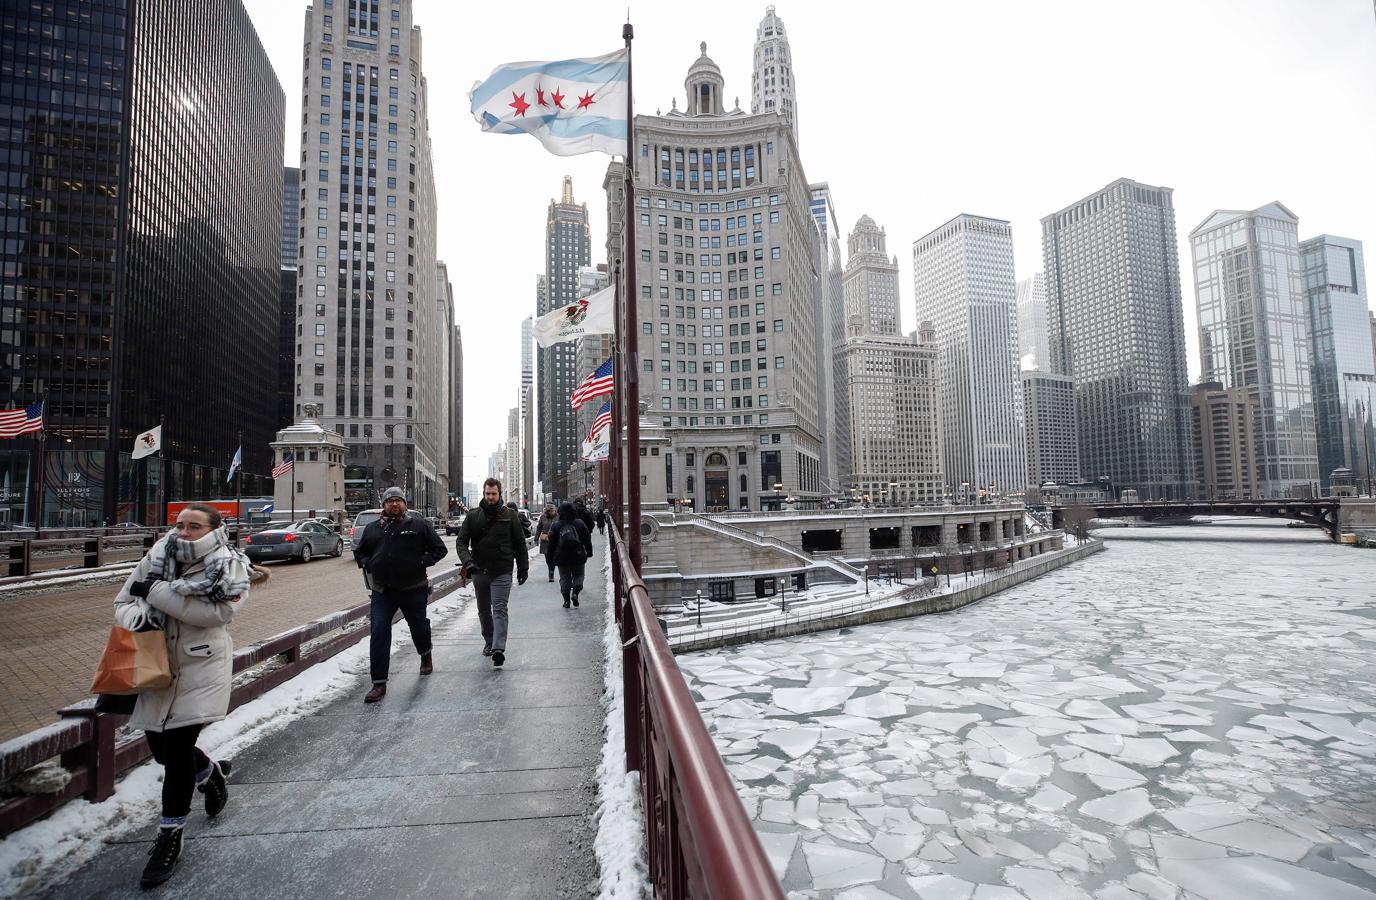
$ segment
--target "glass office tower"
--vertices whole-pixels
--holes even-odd
[[[0,8],[0,207],[5,242],[0,247],[0,350],[10,374],[0,382],[0,407],[18,407],[46,398],[46,442],[20,437],[0,448],[0,515],[16,522],[39,518],[33,473],[42,465],[41,521],[49,525],[152,518],[160,467],[130,462],[133,437],[165,417],[166,499],[224,497],[226,471],[243,431],[245,472],[267,473],[276,411],[274,342],[276,338],[284,98],[269,62],[240,0],[204,0],[168,5],[111,0],[57,1]],[[262,492],[267,486],[252,475],[244,481],[246,496]]]

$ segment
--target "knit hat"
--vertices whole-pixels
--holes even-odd
[[[383,503],[390,499],[395,498],[405,500],[406,496],[403,489],[396,486],[388,487],[383,493],[382,498]]]

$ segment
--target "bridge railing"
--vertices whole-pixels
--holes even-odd
[[[142,735],[117,744],[118,731],[128,717],[95,711],[94,697],[60,710],[60,720],[0,744],[0,784],[36,765],[57,757],[72,778],[59,792],[0,799],[0,839],[79,796],[96,803],[108,798],[114,791],[116,777],[152,755]],[[235,652],[233,660],[234,683],[229,706],[231,711],[349,647],[368,634],[365,624],[371,607],[366,603],[321,618]],[[431,602],[446,596],[460,585],[456,567],[430,577]]]
[[[627,768],[640,771],[650,877],[657,898],[731,898],[737,900],[783,900],[782,890],[740,801],[735,788],[690,693],[657,620],[644,583],[637,574],[616,524],[609,523],[608,532],[612,543],[616,614],[622,637]]]

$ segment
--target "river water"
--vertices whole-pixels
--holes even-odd
[[[776,870],[791,896],[876,900],[889,897],[935,900],[1193,898],[1376,898],[1376,553],[1330,544],[1321,532],[1249,519],[1197,526],[1103,529],[1106,552],[952,613],[686,655],[678,659]]]

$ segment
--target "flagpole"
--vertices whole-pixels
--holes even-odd
[[[158,454],[159,464],[158,513],[158,528],[166,527],[167,509],[166,505],[167,497],[166,485],[167,477],[167,467],[165,461],[165,456],[163,448],[167,440],[167,435],[165,425],[165,415],[160,415],[159,424],[159,447]]]
[[[614,264],[614,332],[613,336],[614,388],[611,400],[612,423],[609,444],[609,475],[610,485],[609,500],[614,516],[613,520],[619,528],[623,528],[625,524],[622,494],[620,455],[621,449],[621,430],[624,417],[622,412],[625,378],[623,370],[621,345],[624,334],[624,324],[622,316],[623,288],[622,277],[623,263],[618,259]]]
[[[242,475],[243,471],[242,458],[242,430],[238,430],[238,450],[236,454],[239,460],[239,464],[236,470],[236,511],[237,525],[235,535],[235,546],[238,547],[240,543],[240,538],[244,528],[244,521],[242,515]]]
[[[638,296],[636,290],[636,237],[634,207],[634,131],[632,57],[633,25],[628,22],[622,26],[627,54],[627,140],[625,162],[626,187],[623,208],[623,227],[626,237],[626,348],[623,366],[626,376],[626,471],[629,543],[630,560],[638,573],[641,568],[641,534],[639,424]]]
[[[37,435],[37,445],[30,461],[31,468],[37,467],[32,480],[35,486],[33,504],[35,534],[39,534],[42,527],[42,510],[44,501],[46,474],[46,440],[48,411],[46,407],[46,391],[40,395],[40,412],[43,424]]]

